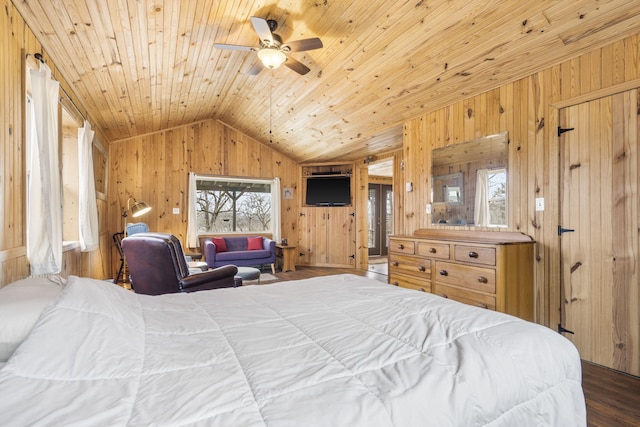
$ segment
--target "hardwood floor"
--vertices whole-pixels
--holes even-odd
[[[587,416],[588,426],[598,427],[625,426],[640,426],[640,378],[622,373],[587,362],[583,362],[583,387],[587,408]]]
[[[583,387],[587,409],[587,422],[589,427],[640,426],[640,378],[628,375],[583,361]],[[297,267],[296,271],[284,273],[277,271],[276,276],[281,280],[295,280],[328,275],[349,273],[368,277],[387,283],[387,276],[373,271],[366,271],[354,269],[348,269],[317,267]]]

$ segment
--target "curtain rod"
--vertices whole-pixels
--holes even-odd
[[[68,100],[75,109],[81,116],[84,121],[88,121],[87,120],[85,116],[72,99],[68,94],[62,85],[59,86],[67,100]],[[28,53],[27,52],[26,57],[32,56],[38,61],[44,64],[46,64],[41,53],[37,53],[33,54]],[[56,80],[52,75],[52,79]]]

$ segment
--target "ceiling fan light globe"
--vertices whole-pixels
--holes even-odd
[[[259,58],[265,67],[272,69],[278,68],[281,65],[286,61],[286,55],[281,51],[275,48],[271,47],[265,47],[267,48],[260,49],[257,54]]]

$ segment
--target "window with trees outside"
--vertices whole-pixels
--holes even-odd
[[[490,171],[488,179],[489,183],[489,195],[488,199],[490,214],[490,226],[507,226],[507,216],[506,195],[507,191],[506,174],[506,169],[495,169]]]
[[[271,232],[275,213],[272,208],[272,196],[273,180],[254,180],[219,177],[197,176],[196,181],[196,206],[197,234],[228,233],[266,232]]]

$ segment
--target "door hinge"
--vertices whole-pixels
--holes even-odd
[[[565,328],[560,324],[558,324],[558,333],[564,333],[575,334],[574,332],[569,330]]]
[[[576,230],[572,229],[564,228],[560,225],[558,225],[558,234],[560,237],[563,233],[568,232],[573,232]]]
[[[573,131],[575,129],[573,128],[564,128],[558,127],[557,133],[558,131],[558,137],[559,137],[564,133],[569,131]]]

